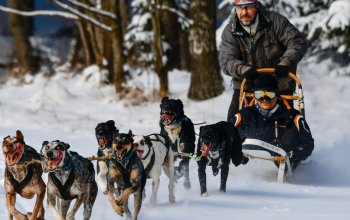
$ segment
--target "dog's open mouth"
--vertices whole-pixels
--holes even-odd
[[[173,121],[175,117],[175,116],[176,115],[171,112],[164,112],[160,117],[166,125],[170,125]]]
[[[99,136],[98,139],[99,148],[102,149],[106,148],[107,141],[105,137],[103,136]]]
[[[21,159],[24,152],[24,145],[19,143],[17,144],[15,149],[11,151],[6,154],[6,160],[7,164],[11,166],[12,165],[13,165]]]
[[[206,156],[208,156],[210,151],[212,147],[211,143],[209,142],[203,142],[201,146],[201,148],[202,156],[208,157]]]
[[[144,151],[139,149],[136,149],[136,152],[139,158],[142,159],[142,156]]]
[[[115,153],[117,153],[117,157],[118,159],[122,159],[125,155],[127,150],[125,149],[123,150],[119,150]]]
[[[58,151],[56,158],[48,158],[47,163],[48,169],[51,170],[55,169],[62,160],[63,159],[63,155],[62,151]]]

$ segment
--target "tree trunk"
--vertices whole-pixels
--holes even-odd
[[[16,65],[13,72],[13,76],[17,78],[21,78],[28,72],[33,72],[37,71],[38,67],[38,60],[33,54],[33,50],[29,40],[32,35],[33,31],[33,22],[32,18],[19,15],[13,13],[9,13],[9,26],[13,39],[13,50],[14,56],[16,60]],[[21,1],[23,0],[8,0],[7,3],[10,8],[16,9],[24,11],[32,11],[34,7],[34,2],[31,0]]]
[[[165,38],[165,41],[170,44],[171,49],[166,52],[166,53],[168,60],[166,64],[167,71],[176,68],[180,68],[180,58],[179,31],[178,18],[177,14],[171,11],[163,9],[160,14],[161,16],[161,32]],[[173,9],[175,9],[176,8],[175,1],[173,0],[162,0],[162,7]]]
[[[191,71],[192,73],[190,89],[188,95],[189,98],[196,100],[205,100],[219,95],[224,91],[223,80],[221,76],[217,53],[215,34],[216,8],[215,1],[192,0],[190,7],[190,14],[191,18],[194,22],[190,28],[189,35],[189,41],[191,58]]]
[[[155,0],[155,5],[152,5],[150,0],[147,0],[149,11],[151,15],[151,20],[153,32],[152,50],[154,61],[155,71],[158,76],[160,84],[160,88],[159,95],[161,97],[167,96],[169,94],[168,81],[168,73],[165,68],[162,59],[163,52],[161,35],[160,18],[159,11],[155,6],[161,5],[159,0]]]
[[[119,14],[118,14],[121,21],[121,25],[122,35],[123,37],[127,31],[127,28],[129,20],[129,11],[130,1],[128,0],[119,0]]]
[[[110,32],[113,43],[113,57],[114,79],[114,83],[115,89],[117,93],[121,92],[123,89],[122,85],[123,81],[124,73],[123,67],[125,60],[125,58],[123,52],[123,45],[122,47],[123,36],[121,20],[120,16],[117,16],[116,20],[113,23],[113,32]],[[114,2],[113,6],[112,6],[116,15],[120,15],[120,9],[118,4]]]

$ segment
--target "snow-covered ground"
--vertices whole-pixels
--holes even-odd
[[[177,219],[284,219],[327,220],[331,219],[344,220],[350,219],[350,174],[347,170],[350,138],[350,106],[349,102],[350,88],[350,78],[331,75],[327,74],[330,63],[315,64],[310,60],[303,61],[299,69],[304,88],[307,120],[311,128],[315,141],[315,148],[310,162],[301,166],[285,184],[280,184],[275,181],[277,170],[270,162],[251,160],[247,165],[237,167],[231,166],[225,194],[219,192],[219,177],[214,177],[208,171],[208,187],[209,197],[203,198],[200,194],[196,162],[191,160],[190,169],[192,188],[188,191],[183,188],[181,180],[177,185],[175,190],[176,202],[173,206],[168,203],[167,178],[162,174],[157,204],[154,208],[149,205],[151,181],[147,181],[147,196],[138,218],[152,220]],[[127,132],[130,128],[136,134],[146,134],[159,132],[159,101],[137,106],[133,106],[117,99],[112,86],[102,86],[99,82],[100,78],[98,68],[93,66],[85,70],[84,74],[75,76],[65,73],[60,73],[50,79],[40,75],[32,79],[32,83],[19,86],[12,82],[0,86],[0,136],[14,135],[17,128],[23,132],[27,144],[39,150],[43,140],[61,140],[71,145],[71,150],[76,151],[86,157],[96,154],[97,145],[94,135],[94,129],[98,122],[114,119],[121,132]],[[210,124],[225,119],[232,92],[229,86],[230,79],[225,76],[226,91],[221,96],[205,101],[200,102],[189,100],[186,96],[190,81],[190,74],[174,70],[170,75],[170,97],[182,99],[186,113],[194,123],[206,122]],[[92,214],[92,219],[123,219],[114,213],[107,200],[106,196],[99,192]],[[152,75],[145,74],[132,82],[136,85],[156,88],[158,83]],[[3,176],[0,175],[0,219],[7,219],[7,213],[3,188]],[[34,202],[17,197],[16,205],[20,210],[31,211]],[[3,156],[0,152],[0,173],[3,174],[5,165]],[[47,208],[45,218],[54,219]],[[82,219],[82,207],[75,218]],[[200,126],[195,126],[197,134]]]

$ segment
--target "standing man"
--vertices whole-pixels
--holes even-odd
[[[239,104],[239,90],[243,78],[247,78],[248,82],[247,85],[249,90],[249,82],[253,81],[257,76],[257,68],[275,68],[275,75],[278,80],[278,84],[281,94],[293,94],[295,87],[295,82],[287,76],[289,72],[296,73],[297,63],[301,60],[307,49],[307,42],[303,35],[283,16],[275,12],[267,11],[265,7],[256,0],[234,0],[235,11],[231,16],[229,24],[226,26],[222,34],[222,40],[219,57],[221,67],[224,73],[232,77],[234,91],[231,103],[228,112],[227,121],[232,121],[234,115],[238,112]]]

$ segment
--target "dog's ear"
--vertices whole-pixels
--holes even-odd
[[[70,147],[71,146],[67,143],[61,142],[63,145],[65,150],[68,150]]]
[[[148,147],[152,147],[153,145],[150,137],[148,136],[144,136],[144,140],[146,145],[148,145]]]
[[[106,123],[107,126],[110,130],[119,132],[120,131],[116,128],[114,120],[108,120]]]
[[[119,133],[118,131],[116,132],[117,131],[113,132],[112,139],[113,137],[113,139],[117,137]]]
[[[182,101],[179,99],[176,100],[177,104],[178,112],[181,116],[182,115],[184,114],[184,107]]]
[[[161,103],[163,103],[169,100],[169,98],[170,97],[166,96],[162,98]]]
[[[42,144],[42,147],[46,146],[49,142],[48,141],[44,141]]]
[[[16,138],[22,141],[23,143],[24,139],[22,132],[19,130],[17,130],[16,133]]]
[[[48,141],[44,141],[42,144],[42,146],[40,152],[42,154],[43,154],[43,150],[46,145],[50,143]]]
[[[128,135],[132,137],[133,137],[132,131],[130,130],[129,129]]]

